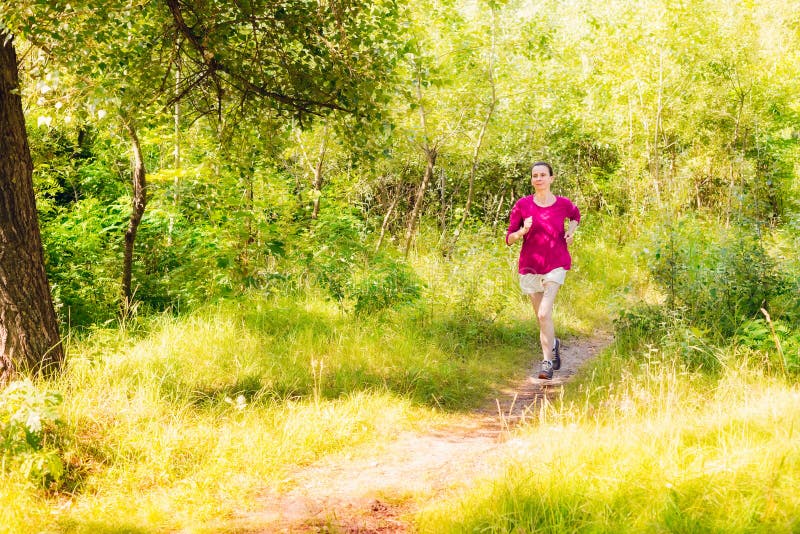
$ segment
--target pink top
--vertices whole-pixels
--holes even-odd
[[[520,253],[518,268],[519,274],[546,274],[559,267],[569,270],[571,266],[571,259],[565,238],[565,221],[568,219],[580,222],[580,211],[568,198],[557,196],[555,203],[547,207],[541,207],[536,204],[532,195],[519,199],[511,210],[506,238],[507,245],[509,234],[518,231],[523,225],[523,220],[528,217],[533,217],[532,225],[528,233],[523,236],[523,242]]]

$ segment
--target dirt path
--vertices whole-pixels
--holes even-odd
[[[291,490],[282,494],[272,493],[262,496],[260,510],[237,517],[237,532],[268,533],[276,532],[297,533],[322,532],[373,533],[410,532],[410,527],[402,518],[425,505],[428,500],[465,486],[477,479],[497,472],[507,451],[515,445],[508,431],[534,413],[545,398],[557,398],[563,387],[586,361],[592,358],[611,341],[605,336],[564,341],[562,351],[562,367],[550,381],[537,379],[539,362],[533,362],[525,378],[503,389],[482,408],[463,418],[462,424],[426,434],[406,432],[382,448],[371,448],[362,456],[353,454],[331,457],[293,473]]]

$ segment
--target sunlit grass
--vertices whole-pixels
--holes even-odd
[[[10,470],[0,486],[0,532],[228,532],[240,515],[256,509],[264,491],[289,489],[292,471],[329,456],[383,449],[403,432],[448,427],[529,366],[537,336],[531,305],[519,292],[516,274],[517,248],[504,245],[502,235],[485,230],[460,241],[453,251],[439,245],[426,226],[410,263],[424,284],[419,301],[359,316],[327,299],[314,287],[296,287],[277,295],[248,294],[231,301],[212,303],[185,316],[133,317],[120,329],[98,329],[70,341],[65,370],[58,378],[38,385],[63,393],[62,426],[55,437],[68,471],[60,484],[43,490]],[[793,532],[800,529],[800,438],[800,391],[765,352],[713,346],[674,309],[643,316],[618,335],[616,346],[588,364],[558,398],[511,438],[505,470],[425,509],[415,518],[420,532],[700,532]],[[612,317],[632,303],[656,300],[625,220],[585,221],[573,249],[574,266],[556,302],[555,323],[560,336],[587,336],[612,329]]]
[[[280,489],[291,471],[331,453],[388,442],[400,432],[446,423],[447,417],[479,403],[496,384],[508,380],[527,358],[526,343],[527,329],[515,324],[460,322],[458,314],[438,313],[423,305],[360,318],[344,313],[334,304],[311,294],[302,298],[249,296],[238,301],[211,305],[186,317],[163,316],[133,330],[98,330],[84,339],[72,342],[65,371],[56,381],[40,385],[60,391],[66,400],[61,410],[65,424],[60,432],[68,473],[60,492],[47,496],[19,483],[0,495],[9,532],[63,531],[68,532],[150,532],[181,529],[209,532],[254,504],[256,496],[266,488]]]
[[[540,420],[520,433],[503,474],[480,483],[456,498],[431,507],[419,516],[420,532],[768,532],[794,532],[800,525],[800,497],[794,489],[800,484],[800,388],[759,372],[757,365],[742,369],[730,367],[718,382],[688,371],[668,355],[654,351],[623,366],[613,351],[589,370],[572,396],[562,404],[545,411]],[[596,375],[615,367],[620,371],[610,380],[595,381]]]
[[[291,469],[343,448],[390,439],[398,429],[414,428],[431,415],[395,397],[376,393],[359,393],[317,406],[308,400],[260,406],[230,403],[199,411],[186,406],[171,410],[160,404],[134,399],[134,409],[126,410],[121,399],[107,399],[105,406],[105,420],[87,421],[85,407],[71,417],[81,442],[77,451],[84,460],[97,464],[84,466],[88,472],[72,505],[57,523],[67,531],[90,532],[98,525],[115,526],[136,525],[145,531],[168,530],[180,528],[195,530],[238,511],[244,511],[257,493],[265,488],[278,488]]]

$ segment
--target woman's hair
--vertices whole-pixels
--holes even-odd
[[[553,175],[553,171],[551,166],[549,163],[542,161],[538,161],[533,164],[531,168],[531,172],[532,172],[533,168],[537,166],[545,166],[547,167],[549,171],[549,175],[551,176]]]

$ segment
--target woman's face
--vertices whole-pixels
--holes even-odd
[[[550,173],[548,167],[543,165],[537,165],[533,167],[531,174],[531,183],[536,191],[548,191],[552,182],[554,177]]]

